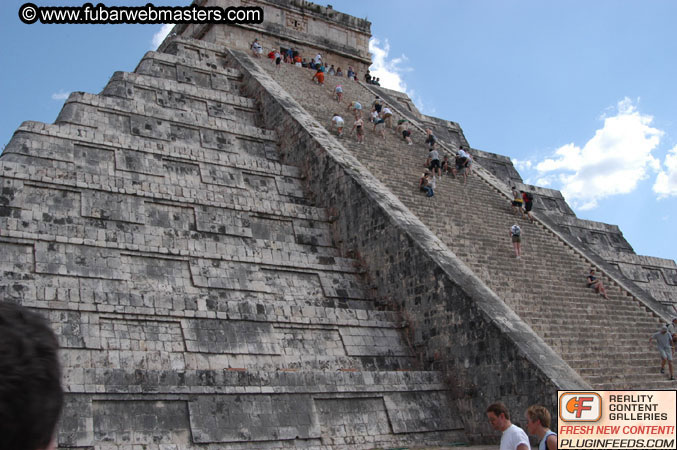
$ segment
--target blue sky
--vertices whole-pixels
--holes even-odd
[[[677,2],[672,0],[518,1],[501,0],[423,1],[383,1],[331,0],[334,9],[372,21],[374,68],[386,86],[407,91],[424,113],[459,122],[472,147],[512,157],[526,182],[562,190],[579,217],[618,225],[638,254],[677,259],[677,99],[677,26]],[[7,1],[0,2],[0,62],[0,146],[4,146],[24,119],[53,123],[69,91],[100,92],[115,70],[132,71],[145,52],[156,48],[152,38],[161,31],[162,25],[24,25],[16,13],[23,2]],[[57,0],[49,2],[34,1],[39,5],[77,6],[83,3]],[[165,0],[153,3],[164,6],[188,5],[188,1]],[[107,5],[136,6],[147,2],[105,1]]]

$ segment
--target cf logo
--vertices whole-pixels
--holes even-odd
[[[559,411],[560,419],[564,421],[569,421],[592,422],[597,421],[601,418],[602,406],[602,399],[597,393],[591,392],[563,392],[559,398]]]
[[[575,413],[575,418],[581,418],[582,411],[588,411],[592,409],[592,405],[585,405],[588,403],[592,403],[595,399],[595,397],[584,397],[580,396],[578,397],[571,397],[568,401],[566,405],[566,411],[570,413]]]

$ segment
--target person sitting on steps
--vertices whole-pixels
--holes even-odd
[[[434,191],[431,180],[430,179],[430,173],[426,171],[422,176],[419,181],[419,189],[423,192],[425,192],[427,197],[431,197],[434,195]]]
[[[587,278],[587,286],[592,289],[597,293],[601,295],[608,300],[607,292],[603,284],[601,279],[598,279],[595,275],[595,270],[591,269],[589,274]]]

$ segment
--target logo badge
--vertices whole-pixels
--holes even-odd
[[[562,421],[569,422],[596,422],[601,418],[602,412],[602,400],[599,394],[592,392],[565,392],[559,396],[559,416]]]

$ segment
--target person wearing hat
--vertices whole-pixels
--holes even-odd
[[[670,376],[669,380],[674,380],[671,345],[672,337],[668,331],[668,327],[666,324],[657,332],[652,335],[649,340],[650,345],[652,340],[656,340],[657,344],[657,348],[661,357],[661,368],[660,372],[664,373],[666,361],[668,364]]]

